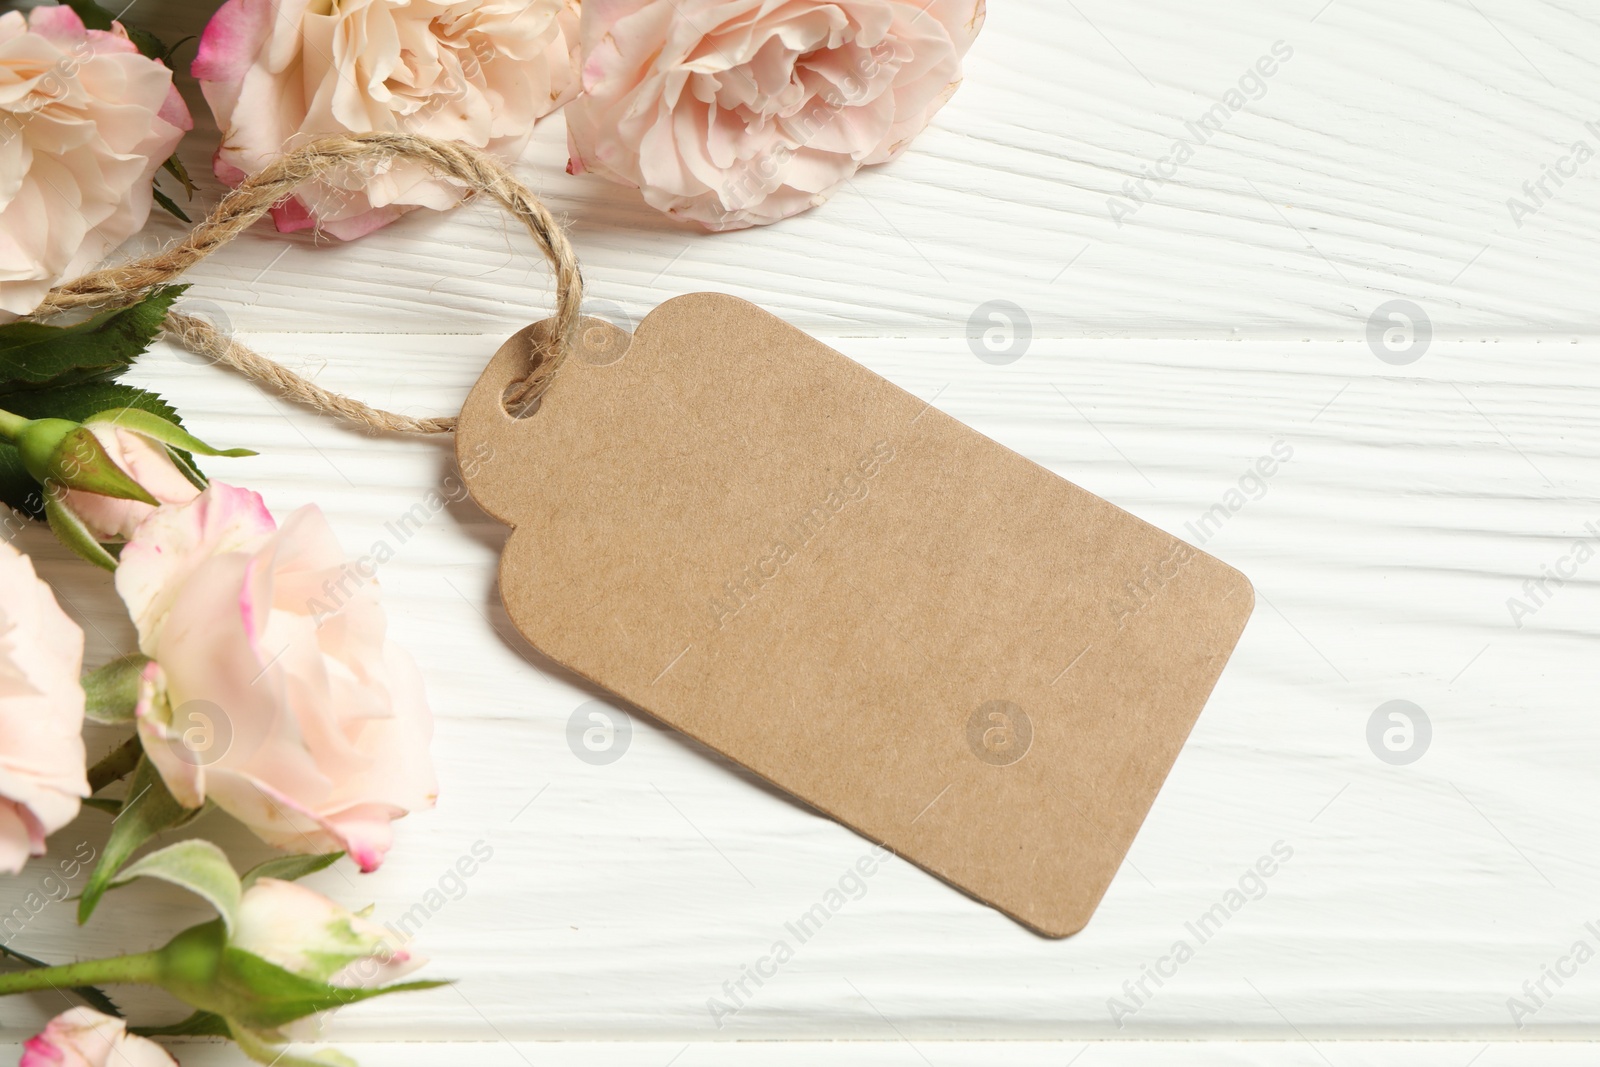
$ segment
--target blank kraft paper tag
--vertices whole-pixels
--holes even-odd
[[[533,415],[513,419],[500,402],[507,385],[524,377],[543,323],[519,332],[498,351],[462,409],[456,445],[473,496],[486,511],[515,528],[503,554],[499,586],[511,620],[534,646],[561,664],[1040,933],[1062,937],[1082,929],[1119,866],[1252,611],[1253,591],[1241,573],[999,445],[753,305],[724,295],[696,294],[665,302],[631,335],[593,319]]]

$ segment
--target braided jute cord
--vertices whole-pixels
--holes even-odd
[[[492,197],[526,226],[553,267],[556,285],[556,307],[545,351],[538,353],[527,377],[508,391],[505,403],[513,408],[539,396],[551,381],[574,340],[579,325],[582,283],[578,262],[558,222],[530,190],[495,158],[465,145],[410,134],[366,133],[321,137],[285,155],[234,188],[185,239],[158,252],[82,276],[53,288],[30,317],[41,318],[84,306],[122,306],[138,301],[153,287],[167,283],[238,235],[303,183],[321,178],[340,167],[401,157],[421,163],[434,173],[455,179],[474,192]],[[449,433],[454,429],[455,418],[415,418],[382,410],[319,386],[217,330],[206,320],[173,310],[165,317],[164,332],[191,350],[274,389],[287,398],[378,431],[423,434]]]

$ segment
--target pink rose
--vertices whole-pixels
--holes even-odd
[[[183,504],[193,499],[201,492],[177,467],[164,445],[130,429],[108,422],[90,422],[85,424],[114,464],[162,504]],[[103,542],[126,540],[143,520],[156,510],[154,506],[138,501],[116,498],[79,490],[66,490],[64,502],[85,524],[96,540]]]
[[[15,10],[0,16],[0,311],[21,314],[31,311],[55,282],[88,269],[144,225],[152,205],[152,177],[193,123],[165,65],[140,55],[119,26],[112,32],[86,30],[78,16],[67,6],[40,6],[25,17]]]
[[[16,873],[30,854],[43,855],[46,835],[66,825],[79,813],[80,798],[88,795],[82,727],[86,699],[79,680],[84,647],[84,633],[63,613],[49,587],[37,577],[29,559],[8,542],[0,541],[0,872]]]
[[[567,110],[571,174],[593,172],[639,188],[652,207],[718,231],[774,222],[822,203],[861,167],[897,156],[958,87],[962,59],[984,21],[985,0],[840,0],[775,4],[759,0],[585,0],[581,22],[583,94]]]
[[[313,134],[380,131],[422,134],[482,147],[512,162],[521,154],[537,119],[561,106],[576,90],[576,0],[344,0],[332,5],[312,5],[306,0],[226,0],[205,28],[192,69],[224,135],[213,165],[219,179],[234,185]],[[272,209],[277,228],[285,233],[313,227],[344,240],[361,237],[417,207],[445,210],[460,202],[464,190],[409,161],[392,160],[302,186],[296,196]]]
[[[417,667],[385,636],[386,622],[370,572],[347,562],[320,510],[302,507],[279,528],[257,494],[215,482],[190,504],[158,510],[141,525],[122,552],[115,583],[137,626],[141,651],[154,661],[146,669],[135,721],[145,750],[176,799],[189,808],[210,799],[276,847],[305,854],[344,849],[368,872],[379,866],[392,840],[391,820],[433,804],[436,786],[428,750],[433,725]]]
[[[42,1032],[25,1043],[19,1067],[177,1067],[176,1062],[161,1046],[146,1038],[127,1033],[124,1021],[81,1006],[69,1010],[54,1018]]]

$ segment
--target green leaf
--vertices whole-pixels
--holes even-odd
[[[137,849],[157,833],[178,824],[191,814],[170,793],[149,758],[141,759],[129,783],[128,797],[113,824],[111,833],[96,867],[86,884],[79,902],[78,919],[80,924],[86,922],[122,867]]]
[[[106,993],[97,986],[89,985],[71,987],[71,991],[101,1013],[121,1018],[122,1013],[118,1006]]]
[[[82,799],[81,804],[86,807],[90,807],[114,816],[120,813],[122,802],[114,799],[97,797],[90,797]]]
[[[0,327],[0,395],[46,387],[101,380],[120,374],[146,349],[158,333],[172,303],[187,285],[158,286],[136,304],[106,311],[67,327],[18,320]]]
[[[110,889],[123,886],[141,877],[151,877],[187,889],[211,903],[217,911],[230,935],[236,927],[242,891],[240,880],[223,851],[213,843],[198,838],[179,842],[149,854],[127,867],[109,883]]]
[[[103,990],[91,985],[68,987],[92,1007],[104,1014],[119,1018],[123,1017],[122,1011]],[[43,961],[22,953],[0,943],[0,956],[9,956],[35,969],[52,966]]]
[[[117,382],[101,381],[70,386],[10,394],[0,405],[14,414],[33,419],[51,417],[82,421],[104,410],[130,407],[149,412],[176,424],[180,421],[176,411],[156,394]],[[42,488],[23,467],[18,449],[8,443],[0,442],[0,500],[34,518],[43,517],[45,501]],[[192,459],[185,453],[175,452],[181,470],[188,474],[193,468]],[[197,487],[204,488],[203,477]]]
[[[213,1013],[204,1011],[197,1011],[180,1022],[163,1026],[145,1027],[129,1027],[130,1032],[144,1037],[167,1036],[206,1036],[231,1037],[225,1018]]]
[[[294,881],[330,866],[344,855],[343,851],[317,855],[289,855],[268,860],[252,868],[243,875],[241,880],[243,887],[247,889],[261,878],[271,878],[286,881]]]
[[[176,424],[151,412],[137,408],[128,407],[111,409],[97,413],[85,420],[85,424],[111,423],[156,441],[176,448],[209,456],[237,458],[258,455],[252,450],[241,448],[219,450],[193,436]]]
[[[168,157],[161,167],[179,181],[183,188],[187,197],[192,197],[196,191],[196,187],[179,157],[175,154]],[[195,37],[186,37],[175,43],[169,51],[164,61],[170,60],[171,52]]]
[[[59,418],[82,422],[101,412],[119,408],[137,408],[182,425],[175,409],[156,393],[114,381],[99,381],[11,394],[7,396],[0,406],[13,413],[30,419]]]
[[[172,198],[160,189],[158,185],[152,182],[151,191],[153,199],[158,206],[183,222],[192,224],[192,220],[178,205]]]
[[[150,661],[148,657],[136,653],[112,661],[85,676],[82,681],[86,696],[86,715],[91,721],[104,725],[113,725],[132,721],[138,697],[142,672]]]
[[[170,51],[164,43],[154,35],[139,27],[124,22],[123,26],[129,38],[138,49],[140,53],[148,58],[164,62]]]

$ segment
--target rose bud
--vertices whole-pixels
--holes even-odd
[[[100,545],[125,539],[161,505],[185,503],[197,496],[206,482],[179,450],[214,456],[246,456],[256,454],[246,449],[216,450],[168,420],[143,409],[119,408],[96,413],[81,423],[53,418],[29,420],[0,411],[0,435],[16,445],[24,468],[44,486],[44,515],[59,538],[83,558],[112,570],[117,561]]]

